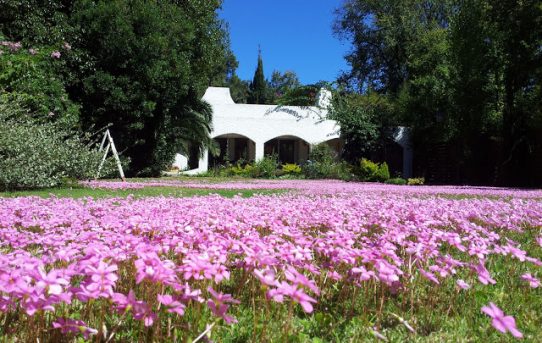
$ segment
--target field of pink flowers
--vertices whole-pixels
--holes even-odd
[[[0,199],[0,337],[27,342],[71,342],[75,339],[99,341],[231,341],[365,341],[369,340],[466,341],[523,339],[536,342],[542,332],[542,295],[540,281],[542,266],[542,191],[459,187],[416,187],[322,181],[260,181],[247,184],[155,181],[134,183],[90,182],[85,186],[111,189],[153,186],[213,188],[291,189],[283,194],[227,198],[216,195],[181,198],[168,197],[91,199],[21,197]]]

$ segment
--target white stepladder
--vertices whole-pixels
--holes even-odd
[[[99,178],[100,172],[106,159],[110,149],[111,149],[113,155],[116,161],[120,176],[123,181],[127,181],[124,174],[119,156],[117,151],[112,137],[110,133],[109,129],[106,129],[99,149],[99,153],[103,151],[107,139],[107,145],[105,151],[97,172],[95,180]]]

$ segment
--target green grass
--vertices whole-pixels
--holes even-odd
[[[202,189],[190,188],[168,187],[147,187],[139,189],[109,190],[111,189],[95,189],[79,187],[73,187],[69,188],[53,188],[37,190],[8,192],[0,192],[0,197],[13,197],[36,196],[45,198],[50,196],[76,198],[90,197],[95,198],[125,197],[132,195],[137,198],[144,197],[154,197],[158,196],[175,197],[182,197],[203,196],[211,194],[217,194],[224,197],[232,197],[238,195],[245,197],[250,197],[256,194],[274,194],[284,192],[283,190],[265,190],[243,189]]]

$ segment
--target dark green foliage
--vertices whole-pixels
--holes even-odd
[[[75,34],[75,31],[69,22],[69,16],[73,9],[73,6],[76,0],[60,0],[56,1],[36,0],[0,0],[0,32],[13,41],[21,41],[26,44],[30,44],[34,46],[46,46],[71,41]]]
[[[325,163],[331,163],[335,161],[337,157],[332,148],[328,144],[322,143],[316,145],[311,148],[309,155],[309,161],[318,163],[320,162]]]
[[[352,173],[351,166],[347,163],[342,161],[338,161],[336,154],[330,146],[324,142],[315,146],[313,146],[309,154],[309,159],[306,164],[302,166],[302,171],[305,176],[310,179],[333,179],[352,180]]]
[[[304,107],[309,106],[314,106],[316,103],[318,93],[321,89],[316,85],[305,85],[292,88],[287,90],[276,102],[281,106],[300,106]]]
[[[278,103],[281,98],[290,91],[297,88],[301,86],[301,84],[297,75],[294,71],[287,71],[283,73],[279,71],[275,70],[272,74],[271,79],[268,85],[269,93],[270,103]]]
[[[84,29],[81,33],[81,39],[76,47],[88,52],[94,62],[94,72],[82,76],[82,81],[78,86],[82,95],[82,121],[85,127],[99,127],[112,123],[112,133],[120,149],[131,158],[130,175],[156,175],[169,166],[176,152],[186,152],[189,144],[201,149],[210,145],[209,133],[212,113],[210,107],[199,100],[207,85],[206,78],[216,69],[213,60],[217,47],[214,41],[216,32],[220,32],[215,13],[216,5],[196,6],[179,6],[169,3],[152,3],[144,1],[125,1],[105,2],[81,1],[73,17],[74,22]]]
[[[235,71],[239,64],[233,52],[230,47],[229,27],[227,22],[221,21],[217,21],[212,34],[216,36],[216,39],[220,39],[220,44],[216,44],[214,48],[216,49],[215,54],[213,57],[213,66],[209,78],[209,85],[211,86],[224,87],[228,85],[233,77],[236,77]]]
[[[263,178],[274,178],[278,175],[279,169],[278,171],[279,165],[277,155],[267,155],[251,164],[249,163],[244,164],[239,162],[235,165],[233,165],[228,162],[224,165],[219,166],[211,170],[203,176],[224,177],[240,177]]]
[[[263,62],[262,57],[260,52],[258,56],[257,68],[256,68],[252,83],[250,85],[250,90],[249,103],[254,104],[266,104],[268,100],[267,83],[265,79],[263,67]]]
[[[177,152],[187,153],[188,146],[201,150],[212,145],[209,136],[212,113],[210,107],[199,100],[208,85],[224,85],[233,75],[238,62],[229,47],[227,25],[217,17],[217,9],[222,5],[220,0],[169,1],[155,2],[135,0],[93,1],[89,0],[45,1],[34,0],[28,1],[0,1],[1,32],[11,41],[21,40],[33,47],[64,46],[71,52],[62,56],[56,77],[63,78],[71,99],[81,106],[81,126],[86,131],[94,131],[109,124],[119,150],[131,160],[129,175],[155,175],[168,168]],[[50,97],[51,102],[63,97]]]
[[[352,69],[339,80],[347,89],[362,93],[374,91],[385,96],[392,105],[390,116],[394,125],[402,125],[411,127],[416,161],[415,172],[434,182],[446,182],[524,185],[542,184],[542,149],[541,102],[542,56],[540,52],[542,41],[542,8],[537,0],[478,1],[418,0],[399,1],[383,0],[347,0],[337,14],[335,29],[337,35],[352,42],[353,50],[346,58]]]
[[[2,103],[14,102],[14,106],[22,106],[38,123],[53,122],[67,130],[73,130],[79,127],[79,106],[70,100],[62,79],[58,74],[63,65],[63,60],[50,57],[53,51],[57,51],[63,54],[70,54],[67,50],[60,47],[55,48],[49,47],[33,48],[32,53],[26,48],[21,48],[17,51],[11,51],[0,48],[3,52],[0,61],[0,95]]]
[[[278,157],[274,155],[265,156],[260,160],[259,160],[254,163],[254,169],[252,175],[255,177],[272,178],[276,177],[278,166],[279,168]]]
[[[242,80],[236,75],[233,75],[227,82],[227,86],[229,87],[232,98],[234,102],[240,104],[244,104],[248,102],[250,95],[250,84],[248,81]]]
[[[355,94],[341,94],[341,92],[335,92],[332,105],[329,111],[329,118],[337,121],[340,125],[341,131],[341,135],[345,142],[344,150],[342,157],[351,163],[356,163],[360,158],[369,156],[370,153],[375,150],[381,145],[384,138],[383,129],[393,123],[393,106],[387,96],[371,91],[363,95]]]

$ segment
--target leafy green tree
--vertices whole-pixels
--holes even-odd
[[[210,75],[209,86],[223,87],[228,86],[230,80],[236,76],[235,72],[238,66],[238,62],[236,57],[230,47],[231,45],[230,40],[228,23],[222,20],[217,20],[213,35],[215,35],[220,40],[220,44],[214,45],[215,51],[215,59],[213,62],[214,67],[213,67]]]
[[[6,42],[10,47],[0,47],[0,93],[0,97],[4,103],[13,102],[27,110],[27,116],[32,116],[36,123],[51,122],[68,131],[77,130],[79,126],[79,106],[70,99],[63,80],[58,71],[63,68],[65,56],[71,52],[62,47],[23,48],[21,43]]]
[[[69,22],[69,17],[73,10],[73,6],[76,0],[62,0],[56,1],[34,0],[0,0],[0,31],[9,39],[15,41],[21,41],[26,45],[30,44],[34,46],[47,46],[71,41],[76,32]]]
[[[263,67],[263,62],[260,50],[258,57],[257,67],[255,71],[252,83],[250,85],[250,92],[249,103],[256,104],[267,104],[267,83],[265,79]]]
[[[280,97],[275,100],[279,106],[300,106],[304,107],[309,106],[315,106],[317,99],[317,95],[321,88],[316,85],[303,85],[298,87],[292,88],[288,90]]]
[[[502,70],[502,84],[504,89],[502,118],[502,133],[504,141],[504,160],[500,167],[502,179],[514,185],[531,185],[536,182],[541,183],[540,173],[542,166],[533,164],[533,150],[537,149],[540,153],[540,105],[542,101],[540,88],[542,87],[542,5],[539,0],[518,1],[514,0],[504,0],[493,3],[488,3],[488,21],[493,33],[491,37],[495,47],[500,53],[499,66]]]
[[[334,26],[334,30],[338,38],[352,42],[353,47],[352,52],[346,56],[347,63],[351,66],[351,70],[342,76],[341,81],[349,83],[355,90],[362,91],[369,88],[379,91],[389,91],[393,93],[397,93],[409,76],[407,65],[409,57],[408,47],[417,40],[418,34],[424,27],[431,27],[435,24],[442,27],[447,25],[448,0],[407,0],[403,1],[385,0],[347,0],[337,12],[337,16]]]
[[[215,11],[217,3],[176,5],[168,2],[126,1],[118,0],[111,2],[80,1],[72,19],[77,26],[84,28],[75,47],[87,51],[93,64],[93,72],[81,75],[81,82],[76,87],[83,105],[82,122],[86,128],[99,127],[112,123],[112,133],[120,148],[131,160],[130,175],[157,175],[169,166],[176,152],[188,153],[187,146],[195,147],[200,151],[211,144],[209,136],[211,120],[211,109],[199,99],[217,69],[214,58],[223,47],[221,43],[223,36]]]
[[[361,157],[369,157],[371,152],[379,148],[384,138],[384,130],[391,121],[391,116],[393,112],[393,106],[387,98],[387,97],[372,91],[364,95],[349,93],[341,94],[339,91],[334,93],[332,105],[329,110],[328,119],[336,120],[340,126],[341,135],[345,142],[343,157],[351,163],[355,164]]]
[[[232,75],[237,63],[229,47],[227,28],[217,15],[217,9],[222,5],[220,0],[173,0],[154,2],[139,0],[115,0],[111,1],[69,0],[55,2],[35,0],[25,1],[0,1],[1,30],[9,40],[23,40],[37,46],[45,44],[66,44],[73,49],[65,61],[65,67],[58,72],[65,80],[71,100],[81,105],[81,124],[83,129],[92,131],[110,124],[119,149],[131,160],[129,175],[157,175],[171,164],[176,152],[184,152],[188,146],[199,151],[211,144],[209,136],[212,112],[200,99],[207,86],[217,83],[222,84]]]
[[[235,73],[232,77],[227,80],[227,85],[230,89],[231,96],[235,103],[246,104],[248,101],[250,94],[250,81],[241,80]]]
[[[410,0],[406,1],[378,0],[347,0],[338,12],[334,30],[339,37],[351,41],[353,48],[347,59],[352,69],[343,75],[339,81],[355,92],[366,93],[369,89],[385,95],[394,103],[394,117],[399,115],[397,122],[412,128],[418,174],[435,173],[435,165],[447,175],[433,176],[443,182],[501,183],[511,185],[532,185],[541,182],[542,163],[536,162],[542,154],[540,117],[541,73],[542,9],[538,0],[519,1],[509,0],[496,2],[487,0]],[[497,151],[502,151],[502,156],[498,156]]]
[[[296,88],[302,86],[297,75],[294,71],[287,71],[282,73],[278,70],[273,71],[271,79],[268,86],[270,90],[270,98],[273,99],[269,102],[275,102],[281,97],[289,91]]]

